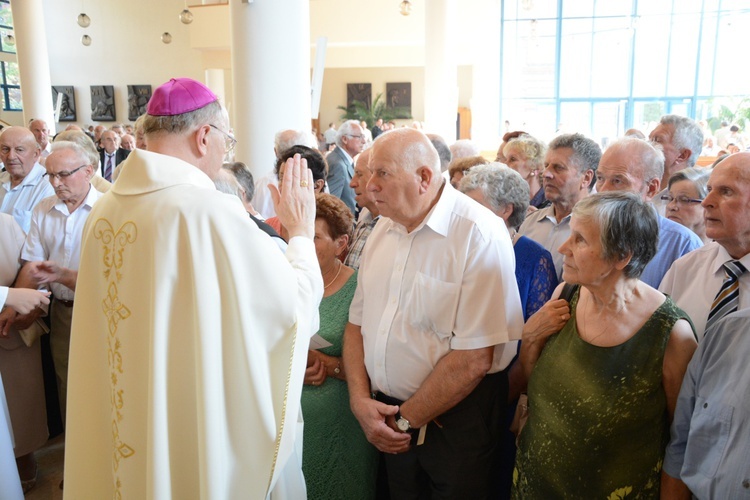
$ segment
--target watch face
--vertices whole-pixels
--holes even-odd
[[[406,432],[410,429],[410,425],[408,421],[402,417],[396,421],[397,428],[398,427],[402,432]]]

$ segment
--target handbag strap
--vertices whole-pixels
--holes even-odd
[[[568,302],[570,302],[574,294],[580,285],[576,284],[572,284],[566,282],[561,292],[560,297]]]

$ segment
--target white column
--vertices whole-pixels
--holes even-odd
[[[500,17],[500,0],[487,0],[482,3],[482,12],[481,17],[477,18],[478,28],[474,42],[474,49],[479,56],[474,59],[472,97],[470,104],[472,115],[472,125],[471,132],[472,140],[478,144],[482,150],[496,150],[500,143],[500,139],[504,132],[501,131],[499,111],[500,107],[500,50],[501,44],[500,33],[497,27]]]
[[[30,119],[44,119],[53,134],[56,130],[52,97],[51,81],[42,0],[11,0],[11,7],[14,23],[14,33],[16,40],[16,45],[23,104],[24,125],[28,125]]]
[[[431,0],[425,4],[425,125],[427,130],[439,134],[450,144],[456,140],[456,120],[458,108],[457,67],[455,25],[456,15],[456,0]]]
[[[205,70],[205,80],[206,84],[219,98],[222,103],[226,106],[227,104],[225,93],[224,69],[215,69],[211,68]]]
[[[236,160],[246,162],[257,178],[272,170],[275,157],[273,151],[273,140],[276,132],[283,129],[311,130],[310,48],[309,0],[258,0],[253,3],[243,3],[238,0],[230,2],[234,131],[238,139]]]

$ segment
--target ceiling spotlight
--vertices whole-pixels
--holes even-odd
[[[92,42],[92,40],[90,36],[86,34],[84,34],[81,38],[81,43],[85,46],[90,46]]]
[[[184,24],[189,24],[193,22],[194,17],[192,13],[189,9],[185,8],[179,15],[179,20]]]
[[[83,13],[80,13],[78,17],[78,25],[84,28],[85,28],[89,27],[91,22],[90,18],[87,14]]]
[[[172,39],[172,35],[168,32],[164,32],[161,36],[161,40],[164,44],[168,44],[171,43]]]
[[[403,0],[400,4],[400,11],[401,15],[406,16],[410,15],[410,14],[412,10],[412,4],[410,0]]]

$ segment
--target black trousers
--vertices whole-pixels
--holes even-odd
[[[408,499],[481,499],[494,497],[498,485],[493,485],[498,466],[500,437],[502,433],[507,402],[508,384],[508,372],[504,371],[486,376],[468,396],[453,408],[436,419],[440,425],[434,422],[428,424],[423,445],[416,446],[418,432],[413,433],[411,450],[401,454],[383,454],[387,470],[391,498],[395,500]],[[394,400],[384,395],[378,395],[377,399],[394,405]]]

